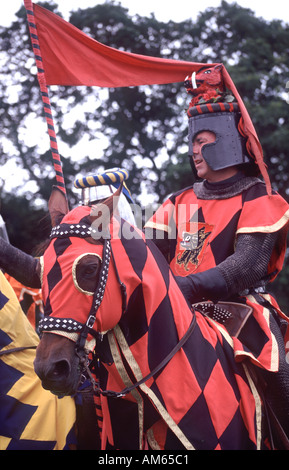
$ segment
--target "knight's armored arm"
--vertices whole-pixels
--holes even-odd
[[[236,250],[234,254],[229,257],[223,262],[219,264],[217,268],[225,279],[228,289],[230,295],[244,291],[253,287],[258,287],[262,281],[266,281],[268,274],[268,267],[274,246],[278,237],[278,232],[266,234],[262,233],[244,234],[240,234],[237,239]]]
[[[35,288],[40,288],[41,286],[39,267],[39,260],[14,247],[8,243],[0,237],[0,268],[8,274],[24,285],[28,287]]]
[[[213,301],[224,300],[243,291],[258,286],[266,277],[270,258],[279,233],[266,234],[260,233],[255,233],[251,234],[240,234],[237,239],[236,248],[234,254],[230,256],[216,267],[210,269],[206,271],[184,277],[175,277],[188,302],[192,303],[204,300],[211,300]]]

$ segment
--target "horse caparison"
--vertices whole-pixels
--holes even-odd
[[[99,215],[99,208],[78,207],[69,212],[62,210],[58,199],[55,209],[51,200],[50,207],[54,228],[50,243],[43,256],[42,268],[44,311],[43,334],[36,354],[35,369],[42,381],[44,387],[60,395],[72,395],[77,391],[83,367],[87,365],[89,349],[98,363],[95,380],[97,384],[96,391],[100,396],[102,413],[101,449],[207,449],[259,449],[265,444],[261,429],[261,400],[245,364],[235,362],[230,336],[222,326],[189,307],[178,287],[167,263],[151,240],[146,240],[140,231],[113,215],[106,221],[110,234],[107,240],[96,240],[92,235],[93,225]],[[196,323],[188,335],[193,319]],[[111,208],[111,199],[104,203]],[[185,342],[178,346],[183,337]]]

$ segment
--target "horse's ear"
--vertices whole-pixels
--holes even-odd
[[[103,218],[102,222],[106,225],[108,225],[113,214],[113,213],[117,208],[119,197],[122,191],[123,184],[122,182],[116,192],[103,201],[99,203],[97,203],[92,206],[90,214],[88,218],[89,218],[91,224],[96,221],[99,217]]]
[[[69,212],[67,199],[65,195],[57,186],[53,186],[51,194],[48,203],[48,207],[51,220],[52,227],[53,227],[59,224],[64,216],[65,215]]]

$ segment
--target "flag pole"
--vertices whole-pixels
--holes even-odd
[[[50,102],[47,85],[46,84],[45,74],[39,42],[32,1],[30,0],[24,0],[24,4],[26,11],[31,41],[37,68],[37,76],[41,94],[44,109],[44,113],[47,125],[50,142],[50,147],[52,155],[52,159],[56,178],[56,186],[63,192],[66,198],[66,191],[62,167],[61,159],[59,154],[56,136]]]

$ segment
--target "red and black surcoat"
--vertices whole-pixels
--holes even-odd
[[[173,272],[176,276],[185,276],[203,272],[217,266],[234,253],[238,234],[268,233],[279,233],[268,264],[267,277],[269,281],[274,280],[282,268],[286,250],[286,241],[289,217],[289,205],[278,193],[268,196],[265,185],[261,181],[236,195],[228,198],[212,199],[200,199],[196,195],[193,187],[187,188],[171,196],[156,212],[146,224],[146,228],[156,229],[158,236],[162,233],[167,240],[170,248],[170,265]],[[236,338],[234,340],[234,348],[236,357],[250,356],[253,361],[272,371],[278,369],[278,355],[275,342],[271,334],[269,323],[269,313],[253,294],[244,296],[242,300],[252,307],[254,318],[264,334],[264,341],[253,351]],[[262,293],[262,298],[276,309],[279,315],[287,321],[287,317],[281,312],[275,300],[271,295]]]

